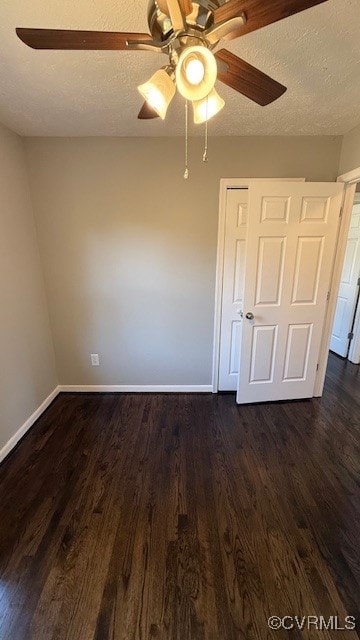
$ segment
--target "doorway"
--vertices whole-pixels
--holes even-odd
[[[317,374],[320,352],[326,369],[327,351],[322,352],[323,325],[329,311],[330,285],[344,187],[335,183],[307,183],[303,180],[259,180],[237,181],[221,181],[214,346],[213,391],[232,390],[237,386],[237,400],[241,403],[317,396],[316,390]],[[230,299],[224,301],[224,293]],[[329,325],[327,344],[331,330]]]
[[[219,217],[217,255],[214,333],[213,366],[212,388],[214,393],[221,391],[236,391],[239,372],[239,368],[241,329],[241,319],[239,312],[241,308],[245,274],[245,259],[247,224],[247,211],[248,189],[250,184],[263,180],[274,182],[305,182],[305,178],[273,178],[269,179],[251,178],[221,179],[220,184]]]
[[[360,182],[357,182],[352,209],[345,254],[337,300],[329,350],[341,357],[349,360],[355,364],[360,364],[360,312],[359,303],[360,281]]]

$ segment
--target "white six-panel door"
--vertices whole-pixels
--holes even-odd
[[[237,398],[238,403],[246,403],[312,397],[313,393],[330,281],[332,271],[343,191],[343,185],[339,183],[294,183],[254,182],[249,185],[247,248],[246,246],[243,318]],[[245,318],[248,312],[250,319]]]
[[[245,255],[247,231],[247,216],[248,186],[231,187],[227,186],[226,191],[225,206],[223,212],[223,227],[220,220],[220,233],[223,238],[223,249],[220,259],[222,264],[217,266],[222,271],[221,288],[221,310],[219,340],[219,353],[218,371],[218,379],[216,383],[216,390],[236,391],[239,371],[239,356],[242,324],[240,314],[243,307],[243,293],[245,273]],[[273,179],[271,181],[281,182],[286,181],[304,182],[304,179]]]
[[[348,354],[349,340],[349,334],[352,328],[358,292],[358,281],[360,274],[360,204],[355,204],[353,208],[345,256],[334,321],[330,345],[330,349],[339,355],[344,357]]]

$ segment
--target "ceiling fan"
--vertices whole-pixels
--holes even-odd
[[[248,63],[224,48],[212,53],[222,39],[231,40],[324,2],[323,0],[150,0],[148,12],[149,33],[107,32],[20,28],[16,29],[18,37],[26,44],[35,49],[80,50],[146,50],[166,54],[168,61],[150,80],[137,88],[146,100],[138,115],[139,119],[165,118],[168,107],[177,89],[182,96],[193,104],[195,123],[205,122],[221,110],[225,103],[215,89],[215,80],[219,80],[263,107],[276,100],[286,91],[285,87]]]

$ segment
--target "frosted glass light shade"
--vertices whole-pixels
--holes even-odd
[[[164,69],[160,69],[153,75],[149,81],[139,86],[138,89],[140,93],[148,103],[158,114],[163,121],[165,119],[168,107],[175,94],[176,90],[175,84],[168,74]]]
[[[193,85],[198,85],[203,80],[205,73],[205,69],[203,63],[195,58],[190,60],[186,66],[185,72],[187,80]]]
[[[208,96],[201,100],[197,101],[193,101],[194,121],[195,124],[200,124],[208,120],[217,114],[225,106],[225,102],[219,95],[215,89],[213,89]]]
[[[179,58],[176,68],[176,85],[181,95],[188,100],[201,100],[210,93],[214,86],[217,76],[217,65],[216,60],[211,51],[204,46],[191,46],[183,50]]]

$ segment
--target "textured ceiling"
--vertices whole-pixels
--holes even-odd
[[[75,52],[34,51],[26,47],[15,35],[15,27],[30,27],[138,31],[147,31],[147,0],[30,0],[2,0],[0,8],[0,121],[21,134],[28,136],[147,136],[183,135],[183,104],[178,95],[170,108],[166,121],[137,121],[141,100],[135,87],[146,80],[165,60],[165,56],[148,52]],[[287,93],[272,105],[261,108],[219,82],[218,90],[227,102],[225,108],[210,124],[211,135],[341,135],[360,122],[360,0],[329,0],[326,3],[231,42],[227,46],[232,51],[288,87]],[[202,129],[192,125],[191,135],[202,133]]]

